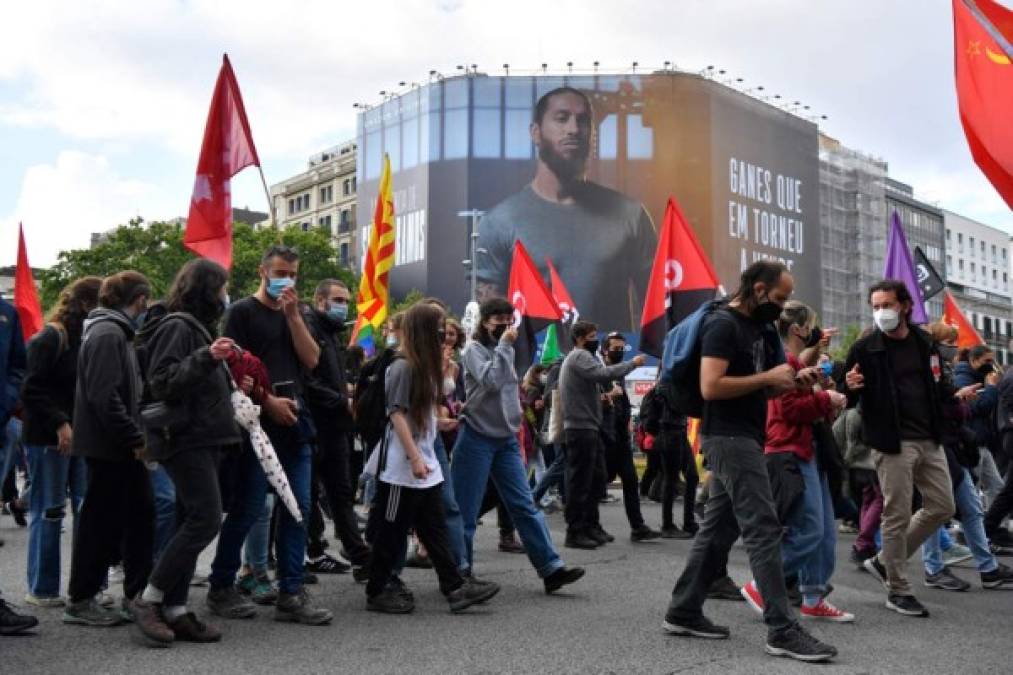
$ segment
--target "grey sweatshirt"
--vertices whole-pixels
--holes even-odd
[[[582,348],[573,348],[564,360],[560,377],[560,387],[564,429],[600,430],[602,415],[599,385],[605,386],[633,371],[637,367],[632,360],[609,366],[605,366],[587,350]]]
[[[519,431],[522,415],[518,378],[514,366],[514,349],[512,343],[500,341],[494,349],[486,346],[475,340],[470,340],[461,355],[466,391],[466,400],[462,416],[470,427],[480,434],[494,438],[509,438]]]

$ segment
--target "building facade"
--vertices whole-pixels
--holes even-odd
[[[299,226],[306,231],[313,227],[322,227],[331,232],[340,264],[357,271],[361,262],[358,255],[357,232],[357,212],[356,143],[348,142],[323,151],[309,159],[307,170],[271,187],[270,191],[279,227]]]
[[[1011,290],[1011,269],[1010,236],[1003,231],[948,211],[944,211],[946,273],[945,278],[949,289],[963,312],[974,325],[983,339],[995,350],[998,362],[1010,365],[1013,351],[1013,294]]]
[[[937,271],[945,277],[943,211],[937,207],[914,198],[913,187],[888,177],[885,182],[885,193],[887,213],[883,225],[887,233],[892,214],[897,211],[912,256],[916,247],[920,248]],[[941,319],[943,308],[943,296],[939,294],[926,301],[925,308],[930,320]]]

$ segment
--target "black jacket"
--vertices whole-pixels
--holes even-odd
[[[179,431],[172,432],[168,442],[148,448],[148,458],[155,460],[163,459],[185,448],[220,448],[239,444],[241,439],[231,402],[231,387],[225,365],[211,358],[207,332],[200,329],[196,319],[182,314],[171,314],[154,322],[147,322],[138,336],[139,349],[143,349],[146,373],[146,402],[164,402],[170,405],[182,406],[186,422]]]
[[[142,386],[136,355],[133,345],[134,329],[129,319],[117,310],[99,308],[91,312],[85,322],[78,364],[78,376],[75,389],[73,432],[73,455],[106,460],[134,460],[133,451],[144,446],[144,437],[140,426],[139,409]]]
[[[849,372],[857,363],[864,378],[864,388],[854,391],[848,391],[849,405],[853,405],[860,400],[862,404],[864,441],[871,447],[886,454],[899,454],[901,445],[900,421],[898,408],[899,402],[888,351],[886,347],[884,334],[877,329],[867,336],[858,340],[849,350],[844,371]],[[922,329],[912,326],[911,330],[922,357],[924,385],[930,394],[932,439],[941,444],[942,434],[943,403],[952,401],[955,390],[951,381],[942,371],[942,359],[936,346]],[[935,376],[932,369],[933,357],[937,360],[939,376]]]
[[[1000,433],[1008,433],[1013,432],[1013,368],[1007,368],[997,386],[999,398],[997,408],[997,428]]]
[[[999,399],[998,387],[991,385],[984,385],[985,378],[974,370],[968,362],[958,362],[954,370],[954,383],[956,387],[963,387],[976,384],[983,384],[977,396],[970,404],[970,418],[967,422],[967,426],[973,433],[974,439],[978,446],[994,449],[998,439],[996,411]]]
[[[77,364],[81,341],[81,336],[68,336],[65,330],[49,324],[29,341],[27,348],[27,364],[21,394],[23,409],[23,439],[26,444],[34,446],[55,446],[57,442],[57,429],[65,423],[72,423],[73,417]]]
[[[308,307],[303,314],[307,326],[320,348],[320,355],[318,364],[306,381],[306,399],[319,433],[328,432],[346,432],[354,430],[354,424],[349,406],[349,398],[347,394],[347,385],[348,381],[344,366],[345,360],[344,346],[336,339],[341,326],[336,324],[323,313]]]

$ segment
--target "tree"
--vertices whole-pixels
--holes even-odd
[[[53,305],[61,289],[73,280],[87,275],[108,276],[121,270],[132,269],[143,273],[151,281],[155,298],[164,297],[179,269],[194,256],[182,246],[183,226],[179,223],[154,222],[146,224],[140,217],[120,226],[95,247],[61,252],[56,265],[40,273],[43,306],[49,307]],[[354,273],[339,264],[327,228],[314,228],[306,232],[295,226],[280,231],[273,228],[256,229],[244,223],[235,223],[233,230],[233,264],[229,292],[234,299],[252,294],[259,285],[259,267],[262,255],[272,244],[281,243],[295,248],[300,254],[298,289],[302,298],[309,301],[318,283],[327,278],[335,278],[345,282],[354,295],[357,285]],[[354,303],[349,313],[354,319]]]
[[[836,361],[844,361],[851,347],[858,339],[861,335],[862,331],[862,327],[857,324],[848,324],[840,335],[839,344],[829,352],[832,359]]]

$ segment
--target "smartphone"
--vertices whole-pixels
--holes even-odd
[[[295,385],[295,381],[280,381],[272,384],[272,389],[275,396],[281,398],[285,398],[295,400],[296,394]]]

